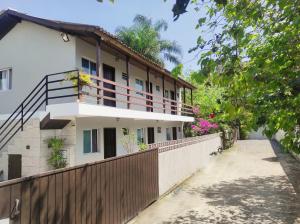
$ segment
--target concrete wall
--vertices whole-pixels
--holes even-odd
[[[5,100],[6,104],[1,104],[0,110],[0,114],[12,113],[24,98],[30,93],[33,88],[44,76],[44,75],[69,70],[75,69],[75,38],[70,36],[70,42],[64,42],[61,37],[59,32],[35,24],[24,21],[15,26],[4,38],[0,40],[0,69],[8,68],[12,68],[12,90],[0,92],[0,101]]]
[[[68,166],[73,165],[75,160],[74,155],[76,141],[75,137],[76,135],[76,131],[75,126],[71,125],[74,123],[69,123],[64,129],[60,130],[40,130],[40,118],[33,118],[26,124],[23,131],[18,132],[14,137],[0,152],[0,171],[3,170],[4,171],[3,176],[4,180],[8,178],[8,158],[9,154],[17,154],[22,155],[22,176],[29,176],[54,169],[48,165],[48,159],[50,156],[51,149],[48,148],[47,140],[50,138],[55,137],[63,138],[65,141],[65,145],[64,150],[66,150]]]
[[[219,134],[212,134],[208,140],[191,145],[180,148],[159,153],[159,194],[162,195],[167,192],[171,189],[176,185],[180,183],[197,171],[206,167],[207,167],[213,158],[210,154],[215,151],[217,151],[218,147],[221,146],[221,139]],[[202,136],[205,138],[208,136]]]

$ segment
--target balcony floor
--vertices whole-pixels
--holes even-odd
[[[87,103],[74,102],[72,103],[53,104],[47,106],[46,111],[49,112],[52,119],[71,119],[75,117],[106,117],[123,118],[127,118],[137,120],[149,120],[170,121],[193,122],[194,118],[192,117],[179,115],[175,115],[162,113],[134,110],[119,108],[100,105],[89,104]]]

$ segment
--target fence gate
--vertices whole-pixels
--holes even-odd
[[[102,223],[113,224],[123,223],[136,216],[138,212],[142,210],[158,198],[158,149],[154,149],[105,160],[91,164],[58,170],[35,176],[17,179],[0,183],[0,219],[10,218],[10,223],[34,224],[35,223],[64,223],[69,224],[78,223],[97,224]]]

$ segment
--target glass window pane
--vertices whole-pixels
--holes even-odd
[[[96,63],[92,62],[90,62],[90,74],[95,75],[96,75]]]
[[[140,91],[144,91],[144,87],[143,82],[142,80],[136,79],[135,88],[136,90]],[[139,92],[136,92],[136,94],[143,96],[143,93]]]
[[[92,132],[92,152],[98,152],[98,133],[97,129],[93,129]]]
[[[1,71],[0,72],[0,90],[9,90],[11,85],[10,82],[10,74],[11,76],[10,70],[3,70]]]
[[[143,143],[144,143],[144,136],[143,129],[137,129],[137,142],[138,144]]]
[[[90,153],[91,151],[91,132],[90,130],[87,130],[83,131],[83,143],[84,153]]]
[[[166,128],[166,138],[167,140],[171,140],[171,135],[170,128]]]
[[[90,72],[90,67],[89,60],[82,58],[82,68],[85,73],[89,74]]]

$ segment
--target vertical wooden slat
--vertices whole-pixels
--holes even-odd
[[[11,191],[10,196],[11,205],[10,208],[11,206],[11,210],[12,212],[13,206],[17,205],[16,204],[16,200],[20,200],[19,201],[20,204],[21,194],[21,184],[19,183],[17,184],[12,185],[10,191]],[[13,219],[12,219],[10,223],[12,224],[16,224],[20,223],[20,214],[16,214],[18,215],[15,215]],[[20,212],[20,207],[18,209]],[[1,197],[0,199],[1,201]],[[12,215],[14,215],[13,213]]]
[[[0,187],[0,200],[1,198],[0,207],[0,219],[8,218],[10,214],[10,190],[11,192],[10,186],[6,186],[4,187]]]
[[[86,197],[87,195],[86,202],[86,222],[87,224],[91,224],[92,204],[91,194],[92,192],[91,175],[91,166],[87,166],[86,173],[86,184],[87,182],[86,189]]]
[[[107,179],[108,185],[108,191],[107,191],[109,195],[108,200],[108,208],[109,216],[108,214],[109,219],[108,223],[113,223],[113,211],[114,213],[113,204],[113,192],[114,194],[113,187],[114,189],[113,182],[113,166],[113,162],[108,162],[104,164],[106,164],[108,168],[108,172],[109,174],[106,179]]]
[[[70,180],[69,178],[70,172],[64,172],[62,175],[62,209],[63,219],[63,223],[70,223],[70,198]]]
[[[40,205],[40,223],[47,223],[48,219],[48,212],[47,214],[48,208],[48,178],[47,176],[45,177],[40,178],[40,198],[41,196]]]
[[[31,186],[31,221],[30,224],[39,223],[40,219],[40,200],[39,183],[39,179],[37,178],[38,179],[33,179]]]
[[[81,176],[81,169],[76,169],[76,176],[75,183],[76,181],[75,187],[76,185],[75,202],[75,206],[76,204],[75,211],[76,211],[75,218],[76,224],[80,224],[82,220],[81,211],[81,185],[82,181]]]
[[[48,180],[49,184],[48,182],[48,223],[56,223],[55,216],[55,206],[56,194],[55,185],[56,187],[55,179],[55,175],[51,175]]]
[[[81,180],[81,210],[82,224],[86,224],[86,220],[87,202],[87,169],[86,165],[83,169],[82,167]]]
[[[62,173],[59,173],[55,175],[56,183],[56,194],[55,205],[55,209],[56,223],[62,223],[63,209],[63,193],[62,195],[63,190],[63,186]]]
[[[98,196],[97,192],[97,188],[100,186],[98,181],[97,180],[97,165],[92,165],[91,168],[91,203],[91,223],[93,224],[97,224],[97,211],[99,208],[97,206],[97,200]],[[100,181],[100,176],[99,179]]]
[[[69,223],[75,223],[76,221],[76,170],[72,170],[70,171],[69,172],[69,198],[70,196],[69,201]]]
[[[30,203],[31,205],[30,200],[31,196],[30,189],[31,181],[23,181],[21,187],[21,223],[24,224],[30,223],[30,208],[31,210]]]
[[[99,176],[98,181],[99,185],[98,190],[99,188],[99,194],[97,191],[98,196],[97,205],[98,210],[97,213],[98,213],[97,217],[97,223],[106,223],[107,210],[106,207],[106,191],[107,185],[105,177],[106,171],[105,167],[105,163],[102,163],[98,165],[98,170]]]

